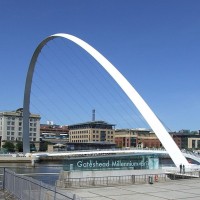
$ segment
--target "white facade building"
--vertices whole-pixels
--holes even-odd
[[[0,112],[0,132],[1,144],[2,146],[2,142],[9,141],[22,141],[23,135],[23,109],[19,109],[15,111],[10,111]],[[30,137],[30,141],[35,142],[39,142],[40,140],[40,115],[34,114],[30,114],[29,125],[30,125],[29,129]]]

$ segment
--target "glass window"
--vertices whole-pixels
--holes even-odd
[[[195,145],[196,141],[194,140],[192,140],[192,148],[195,148]]]

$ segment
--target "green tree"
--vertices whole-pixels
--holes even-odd
[[[14,152],[15,150],[15,145],[11,142],[7,141],[4,143],[5,144],[1,146],[4,148],[9,152]]]
[[[49,142],[43,141],[42,142],[41,140],[40,145],[39,151],[47,151]]]
[[[23,152],[23,143],[20,141],[19,140],[16,144],[16,150],[19,152]]]

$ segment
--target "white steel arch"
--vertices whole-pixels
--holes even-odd
[[[29,145],[29,118],[30,112],[29,114],[30,95],[32,80],[34,70],[37,59],[40,52],[43,47],[48,41],[58,37],[65,38],[75,43],[81,47],[90,54],[93,58],[97,60],[101,65],[112,77],[115,80],[137,108],[152,129],[155,133],[162,144],[177,167],[181,164],[188,166],[190,165],[174,141],[166,130],[162,124],[150,108],[139,94],[133,87],[119,71],[101,54],[95,49],[87,43],[80,39],[72,35],[63,33],[59,33],[50,36],[45,39],[39,44],[34,53],[31,60],[28,71],[27,75],[24,95],[23,116],[23,145],[24,153],[30,152]]]

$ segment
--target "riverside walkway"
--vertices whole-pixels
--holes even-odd
[[[4,191],[0,189],[0,200],[5,200],[4,193]]]
[[[85,185],[85,186],[74,187],[70,187],[66,188],[50,186],[32,178],[16,174],[10,170],[5,169],[5,191],[7,192],[0,191],[0,200],[13,200],[18,199],[25,200],[32,199],[65,200],[93,200],[91,199],[100,200],[120,200],[124,199],[129,200],[139,199],[142,200],[146,199],[151,200],[167,200],[183,199],[187,200],[191,199],[200,200],[200,180],[199,176],[189,176],[185,179],[172,180],[167,177],[163,179],[159,179],[159,175],[164,170],[153,170],[158,176],[158,180],[154,179],[151,183],[150,179],[142,184],[139,182],[135,182],[135,184],[116,184],[113,186],[100,186],[94,185],[94,187]],[[151,170],[134,170],[135,175],[143,176],[152,175]],[[191,172],[199,175],[199,171],[195,171]],[[178,175],[182,175],[176,171],[175,174]],[[186,174],[182,174],[184,179]]]
[[[100,200],[120,200],[124,199],[129,200],[166,200],[183,200],[181,199],[188,200],[200,200],[200,178],[194,178],[192,179],[185,179],[175,180],[164,182],[160,182],[152,184],[141,184],[121,186],[108,187],[88,188],[81,188],[75,189],[71,188],[68,190],[65,189],[65,191],[72,192],[83,198],[85,200],[93,200],[91,199]]]

